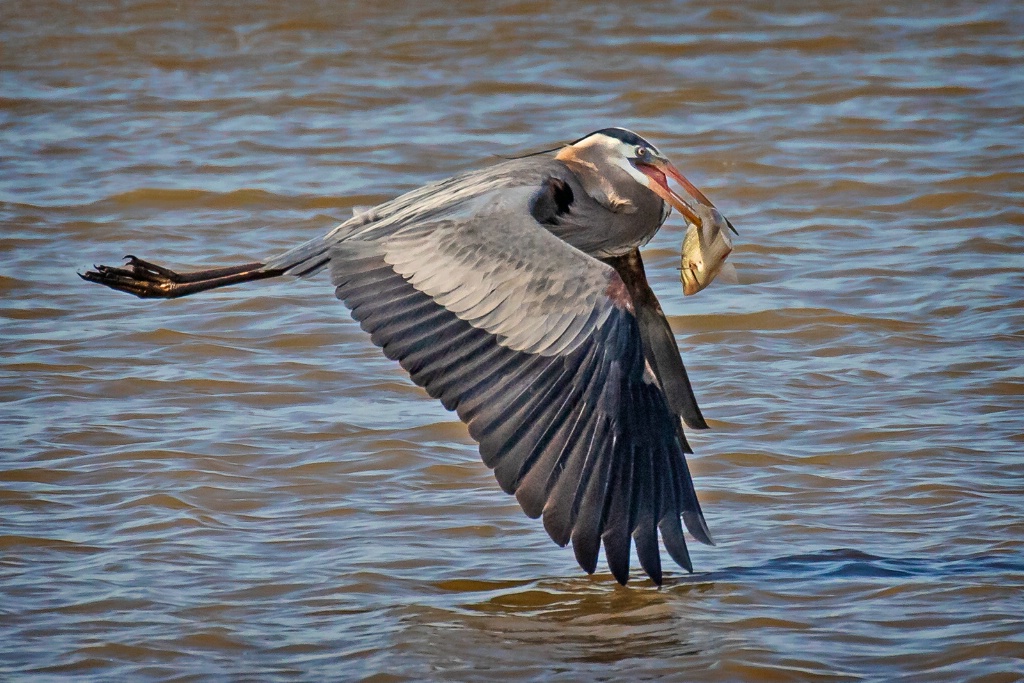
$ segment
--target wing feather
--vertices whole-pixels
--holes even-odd
[[[567,462],[581,460],[580,451],[585,448],[588,433],[592,427],[595,411],[584,409],[574,410],[563,424],[559,434],[559,439],[550,441],[534,462],[529,464],[529,470],[522,476],[516,491],[517,498],[525,508],[529,507],[528,513],[535,512],[537,517],[548,509],[551,491],[565,470]],[[568,540],[564,532],[550,535],[560,545],[564,545]],[[550,514],[545,516],[545,527],[551,532],[549,526],[553,521]],[[519,447],[529,449],[531,444],[520,444]]]
[[[569,458],[565,450],[548,480],[546,491],[546,500],[543,512],[544,527],[555,542],[563,546],[569,542],[580,505],[580,499],[593,472],[598,442],[604,434],[600,422],[606,420],[606,416],[600,411],[593,410],[586,413],[591,424],[581,431],[581,438],[586,441],[579,444],[580,452]]]

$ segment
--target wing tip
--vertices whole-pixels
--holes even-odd
[[[666,549],[674,561],[688,572],[693,574],[693,567],[680,522],[679,517],[673,514],[661,520],[659,525],[662,535],[662,539]]]
[[[694,403],[694,412],[689,412],[681,416],[686,427],[697,430],[709,430],[710,427],[700,411]]]
[[[656,527],[653,524],[639,527],[634,531],[633,536],[636,546],[637,554],[641,567],[655,585],[660,587],[663,582],[663,576],[658,538]]]
[[[569,542],[572,529],[571,521],[562,509],[561,511],[558,505],[552,505],[550,500],[545,506],[542,513],[543,520],[543,525],[550,538],[560,547],[565,547]]]
[[[574,554],[578,564],[588,575],[592,575],[596,571],[600,544],[598,538],[596,544],[591,540],[586,540],[579,534],[573,533],[572,540]]]
[[[609,530],[603,536],[606,562],[613,576],[619,584],[624,586],[629,582],[630,566],[630,556],[631,538],[627,531],[624,535],[615,530]]]
[[[683,513],[683,520],[687,529],[694,538],[705,545],[712,546],[716,546],[702,513],[699,509],[695,511],[687,511]]]

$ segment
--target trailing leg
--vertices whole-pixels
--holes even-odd
[[[230,285],[276,277],[284,274],[285,269],[268,269],[260,262],[180,273],[130,255],[126,257],[125,267],[96,266],[94,270],[79,274],[84,280],[96,283],[143,298],[176,298]]]

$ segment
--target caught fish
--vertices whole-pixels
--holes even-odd
[[[693,222],[689,225],[682,245],[681,266],[681,279],[685,295],[692,295],[704,289],[721,274],[724,280],[734,282],[738,281],[734,266],[725,263],[726,259],[733,249],[733,243],[728,233],[731,226],[718,210],[712,207],[701,206],[699,210],[702,225],[699,229]]]

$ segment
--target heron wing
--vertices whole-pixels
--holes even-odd
[[[502,488],[516,497],[529,517],[541,517],[552,540],[563,546],[571,541],[580,566],[593,573],[602,540],[610,570],[621,583],[628,579],[631,539],[635,539],[641,566],[656,583],[662,579],[657,529],[672,558],[691,571],[680,515],[698,539],[710,542],[688,471],[676,419],[644,358],[641,336],[626,287],[613,268],[582,253],[543,229],[529,214],[534,190],[508,188],[485,194],[445,218],[405,225],[385,235],[342,240],[330,247],[330,268],[337,295],[387,356],[400,362],[414,381],[463,419]]]

